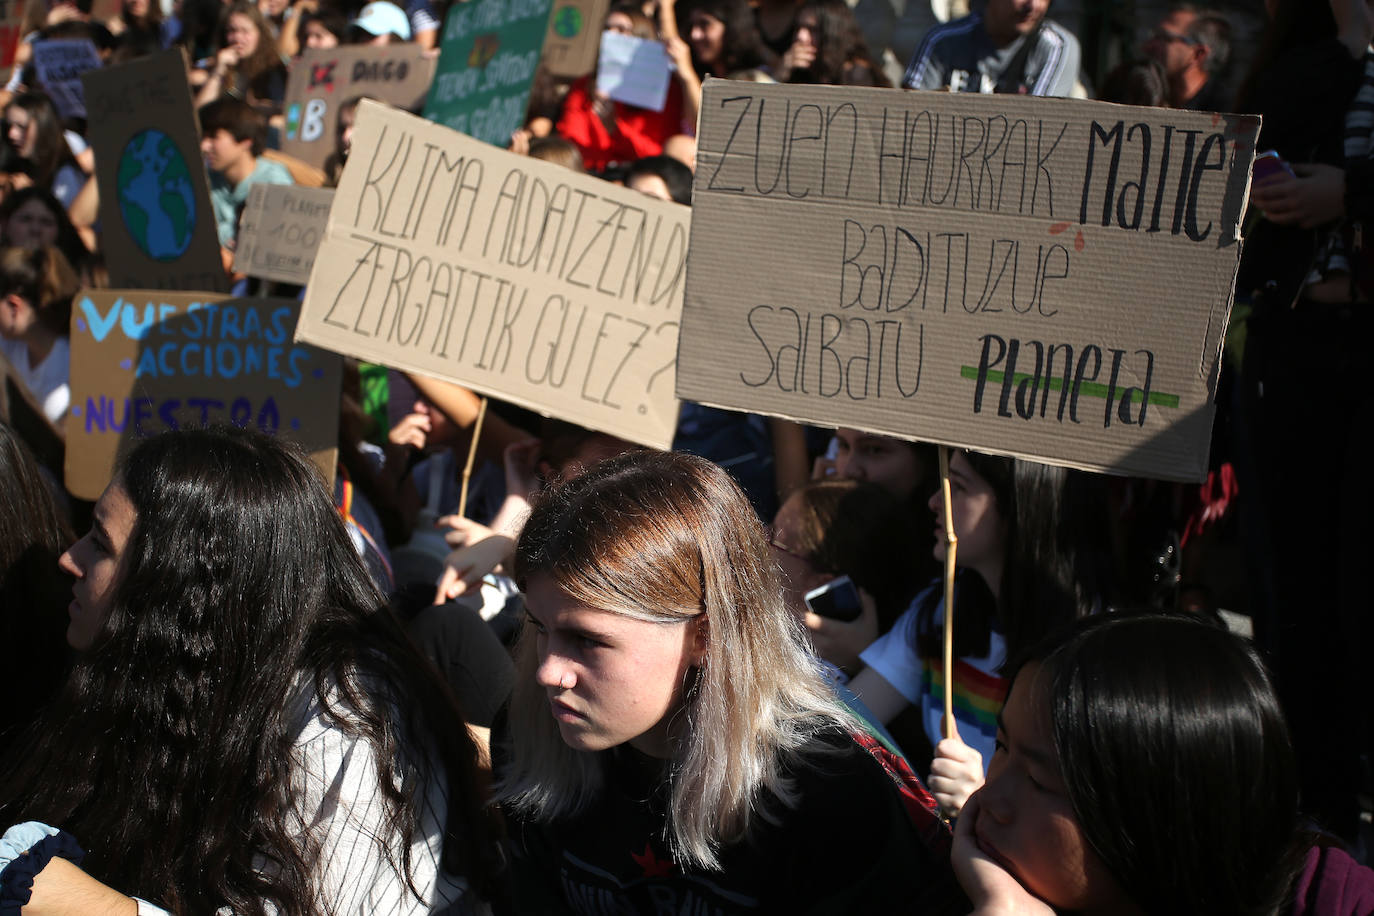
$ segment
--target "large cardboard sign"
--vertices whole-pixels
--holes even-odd
[[[172,50],[111,68],[85,72],[82,78],[89,115],[88,126],[96,159],[96,174],[100,189],[101,238],[112,287],[143,288],[182,290],[228,290],[209,194],[209,186],[199,145],[200,134],[188,86],[183,51]]]
[[[297,334],[303,340],[375,362],[450,380],[545,413],[654,447],[669,447],[677,417],[673,380],[690,211],[539,160],[512,154],[386,107],[364,102],[355,131],[353,157],[335,197],[324,242],[309,283]]]
[[[52,99],[62,117],[85,119],[87,115],[81,77],[85,72],[100,68],[102,64],[98,51],[89,39],[76,40],[52,40],[35,42],[32,47],[33,63],[39,85]]]
[[[553,76],[573,79],[588,74],[597,67],[599,42],[611,0],[554,0],[540,60]]]
[[[282,146],[283,151],[319,168],[336,152],[339,108],[348,101],[363,96],[406,109],[418,110],[427,96],[435,73],[436,60],[414,44],[399,44],[387,46],[343,46],[332,49],[307,49],[293,63],[289,72],[285,100],[286,129]]]
[[[1052,99],[710,82],[704,94],[677,391],[680,396],[712,404],[1116,473],[1193,481],[1204,477],[1219,359],[1241,247],[1239,230],[1259,119]]]
[[[322,240],[334,194],[332,189],[279,185],[258,184],[251,187],[243,214],[235,257],[235,270],[246,275],[279,282],[303,285],[308,281],[318,248]]]
[[[552,0],[471,0],[451,6],[442,35],[439,69],[423,113],[426,118],[504,149],[509,143],[512,132],[523,125],[531,87],[547,28]]]
[[[289,300],[235,299],[204,293],[167,293],[156,291],[90,290],[79,293],[74,303],[71,343],[71,406],[67,423],[66,486],[77,497],[95,500],[109,480],[118,457],[134,440],[171,429],[226,422],[292,438],[310,452],[328,479],[333,479],[342,362],[337,355],[292,342],[300,304]]]

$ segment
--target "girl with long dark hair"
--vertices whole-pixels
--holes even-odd
[[[196,98],[197,107],[204,106],[225,93],[248,103],[264,114],[279,114],[284,99],[286,79],[286,65],[277,47],[276,39],[257,5],[246,0],[237,0],[224,9],[217,34],[217,51],[207,67],[201,72]]]
[[[60,913],[73,882],[116,901],[126,892],[179,913],[283,914],[466,911],[488,887],[491,856],[474,775],[476,752],[449,692],[409,644],[361,564],[317,470],[294,449],[254,431],[214,429],[167,433],[137,444],[95,507],[93,529],[64,555],[61,565],[76,578],[67,636],[81,658],[62,692],[0,784],[0,820],[58,824],[87,849],[86,875],[59,864],[53,884],[39,874],[34,893]]]
[[[746,0],[690,0],[680,9],[685,15],[685,34],[697,78],[704,78],[708,75],[727,77],[734,73],[759,67],[767,62],[770,55],[762,43],[755,20],[753,9]]]
[[[65,627],[64,608],[71,584],[57,566],[57,559],[73,542],[68,520],[57,506],[53,491],[30,450],[11,426],[0,421],[0,479],[6,482],[0,489],[0,644],[11,648],[6,663],[7,674],[24,685],[27,702],[6,703],[0,710],[0,759],[9,759],[16,735],[63,683],[67,662],[63,634]]]
[[[26,169],[29,178],[35,186],[51,192],[64,206],[70,204],[87,179],[77,163],[64,131],[60,116],[53,102],[44,92],[29,91],[14,97],[4,109],[5,140]]]
[[[1300,830],[1297,775],[1287,729],[1267,673],[1250,644],[1197,617],[1113,614],[1094,617],[1032,649],[1012,679],[986,784],[965,807],[956,832],[954,864],[979,913],[1075,913],[1175,916],[1275,916],[1288,913],[1351,916],[1374,911],[1374,875],[1324,838]]]
[[[944,694],[942,657],[943,587],[938,581],[919,595],[905,615],[860,657],[869,667],[851,680],[851,687],[880,720],[887,722],[910,704],[919,705],[934,756],[930,788],[946,810],[955,811],[981,781],[986,760],[992,756],[997,716],[1007,689],[1001,671],[1006,662],[1058,626],[1107,607],[1113,601],[1116,578],[1110,544],[1104,484],[1093,475],[1028,461],[956,450],[949,464],[958,568],[954,638],[953,705],[959,736],[941,735]],[[937,489],[928,503],[936,516],[933,556],[943,563],[945,550],[943,498]]]
[[[808,0],[795,13],[792,44],[783,53],[774,73],[779,82],[889,87],[890,83],[870,54],[862,32],[849,6],[842,0]]]

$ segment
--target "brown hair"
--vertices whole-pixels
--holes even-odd
[[[583,157],[578,147],[567,139],[556,135],[551,135],[546,137],[537,137],[530,140],[528,156],[564,167],[576,172],[585,172]]]
[[[238,143],[249,139],[252,143],[251,152],[254,157],[261,156],[266,138],[266,119],[248,103],[229,95],[224,95],[200,107],[198,114],[202,135],[208,137],[222,129],[229,133]]]
[[[251,91],[255,95],[265,98],[267,93],[259,90],[264,88],[262,82],[270,71],[284,66],[272,31],[256,4],[242,0],[237,0],[226,7],[220,19],[216,35],[216,47],[221,49],[227,46],[226,35],[230,17],[237,14],[247,17],[258,32],[258,45],[251,56],[238,62],[231,75],[232,86],[225,86],[236,94],[245,95]]]
[[[16,294],[25,299],[35,311],[40,322],[53,331],[64,336],[69,334],[72,300],[81,285],[67,259],[59,249],[50,246],[31,250],[13,247],[0,251],[0,296]]]
[[[633,37],[645,40],[655,40],[659,38],[658,31],[654,21],[644,14],[642,8],[635,4],[620,2],[612,5],[607,14],[607,20],[611,14],[619,13],[628,17],[632,24],[631,33]]]
[[[798,503],[800,524],[794,549],[805,557],[818,571],[847,576],[872,595],[877,605],[881,632],[888,630],[925,584],[912,558],[928,548],[928,535],[924,542],[911,514],[879,485],[846,479],[829,479],[809,482],[788,497]]]

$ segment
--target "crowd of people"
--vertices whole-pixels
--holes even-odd
[[[592,73],[565,80],[540,69],[512,150],[689,206],[704,78],[1062,96],[1263,116],[1260,143],[1280,164],[1254,181],[1206,485],[1107,477],[1026,460],[953,449],[945,501],[935,445],[683,403],[672,452],[653,451],[418,375],[347,359],[332,487],[297,447],[255,431],[212,425],[137,441],[93,505],[62,488],[62,428],[70,410],[70,324],[77,291],[106,284],[93,156],[80,118],[64,117],[37,77],[32,46],[45,39],[90,39],[107,67],[177,46],[185,49],[227,282],[238,294],[300,294],[232,272],[241,211],[254,183],[336,184],[348,163],[357,98],[337,106],[337,147],[320,170],[279,151],[287,73],[305,49],[408,42],[436,54],[445,1],[125,0],[118,17],[98,22],[88,0],[33,4],[0,105],[0,352],[7,367],[0,439],[0,633],[14,690],[0,714],[0,914],[762,912],[1374,914],[1368,819],[1374,745],[1364,655],[1374,638],[1358,578],[1374,502],[1348,405],[1371,312],[1362,222],[1374,199],[1374,5],[1361,0],[1267,0],[1268,24],[1254,53],[1236,61],[1226,13],[1180,3],[1149,26],[1136,53],[1096,81],[1083,71],[1078,38],[1051,17],[1048,0],[988,0],[912,39],[864,2],[833,0],[651,0],[611,4],[604,30],[662,44],[672,72],[659,110],[612,100]],[[952,668],[941,658],[947,528],[957,537]],[[1315,460],[1331,481],[1317,493],[1301,469]]]

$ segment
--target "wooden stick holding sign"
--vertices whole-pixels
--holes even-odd
[[[461,518],[465,517],[469,484],[488,403],[487,397],[482,397],[479,405],[478,412],[473,429],[469,451],[463,472],[460,494],[460,501],[457,516]]]
[[[959,738],[953,711],[953,652],[955,567],[958,537],[955,532],[953,520],[951,487],[949,473],[950,458],[948,446],[940,445],[938,451],[945,524],[946,549],[944,574],[943,681],[944,700],[943,731],[945,738]]]

